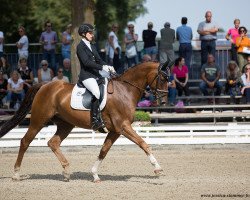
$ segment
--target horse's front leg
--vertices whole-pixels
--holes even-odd
[[[101,181],[98,175],[98,169],[100,166],[102,161],[106,156],[111,147],[118,138],[119,138],[120,134],[118,134],[113,132],[109,132],[105,140],[99,155],[98,158],[94,164],[94,165],[91,170],[92,174],[93,174],[94,180],[95,183],[99,183]]]
[[[146,154],[148,157],[150,161],[150,162],[154,167],[154,172],[155,174],[159,174],[163,171],[161,167],[154,156],[153,157],[152,151],[149,145],[135,132],[131,126],[132,125],[128,123],[123,126],[123,132],[122,134],[127,138],[136,144],[142,149],[143,149]]]

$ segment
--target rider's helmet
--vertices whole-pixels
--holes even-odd
[[[80,26],[78,30],[78,33],[81,37],[82,35],[83,33],[84,35],[88,32],[93,32],[94,30],[94,28],[91,24],[85,23],[81,25]]]

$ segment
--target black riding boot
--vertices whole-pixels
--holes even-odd
[[[102,120],[101,115],[100,109],[99,106],[99,100],[95,97],[92,98],[91,111],[91,118],[92,128],[93,130],[97,130],[101,128],[105,128],[105,126]]]

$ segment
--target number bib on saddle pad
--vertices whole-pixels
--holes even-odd
[[[90,110],[91,108],[91,104],[92,96],[91,92],[84,87],[79,87],[77,83],[72,90],[71,99],[71,103],[70,101],[71,106],[73,109],[84,110]],[[106,77],[105,80],[105,81],[99,85],[100,93],[100,110],[101,110],[105,107],[107,98],[107,87],[108,81]]]

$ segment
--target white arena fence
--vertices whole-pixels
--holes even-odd
[[[149,144],[154,144],[158,145],[165,144],[228,144],[232,143],[236,144],[245,143],[250,143],[250,125],[243,125],[235,123],[230,123],[226,125],[177,125],[154,127],[134,127],[134,130]],[[66,139],[62,142],[62,146],[96,145],[102,145],[107,134],[97,133],[91,130],[79,128],[74,128]],[[0,147],[16,147],[20,146],[20,141],[26,132],[28,128],[16,128],[12,130],[2,138],[0,140]],[[44,128],[38,133],[36,137],[30,145],[31,146],[47,146],[47,143],[56,131],[56,126],[49,126]],[[115,143],[114,145],[127,145],[134,144],[125,137],[121,136]]]

